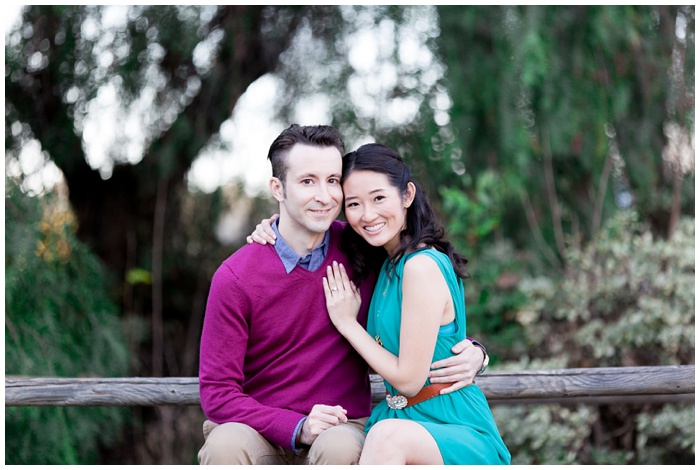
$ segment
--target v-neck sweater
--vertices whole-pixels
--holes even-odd
[[[315,404],[340,405],[346,410],[349,418],[368,417],[371,410],[371,392],[367,364],[332,324],[327,313],[323,284],[327,266],[337,260],[349,269],[348,257],[340,250],[340,236],[346,224],[336,221],[331,225],[328,252],[322,265],[313,272],[298,266],[288,274],[273,246],[254,244],[243,246],[223,262],[213,277],[208,298],[201,342],[199,375],[201,404],[207,418],[215,423],[238,422],[251,426],[269,441],[286,449],[292,449],[296,428]],[[375,282],[373,277],[361,284],[362,304],[357,320],[366,327],[367,312]]]

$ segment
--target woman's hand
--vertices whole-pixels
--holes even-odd
[[[246,240],[248,244],[257,243],[263,245],[268,244],[275,245],[276,236],[271,227],[272,223],[280,216],[278,214],[274,214],[268,219],[264,219],[256,226],[256,230],[251,235],[247,236]]]
[[[361,304],[361,296],[359,291],[354,284],[349,279],[346,271],[343,265],[334,261],[332,266],[327,267],[327,277],[324,277],[323,281],[327,307],[331,321],[342,334],[342,328],[346,325],[357,322],[357,317]]]

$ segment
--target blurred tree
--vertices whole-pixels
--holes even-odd
[[[43,199],[31,198],[21,193],[16,182],[6,178],[5,217],[5,375],[80,377],[81,376],[120,377],[128,373],[128,351],[118,309],[106,289],[108,274],[94,254],[75,237],[75,222],[69,207],[61,207],[61,201],[52,195]],[[99,451],[102,446],[114,445],[120,438],[120,430],[127,417],[125,409],[111,408],[45,407],[23,408],[7,407],[5,413],[5,463],[10,465],[25,464],[99,464]]]
[[[498,230],[522,247],[531,239],[554,268],[561,264],[566,244],[579,244],[595,236],[602,223],[619,208],[632,207],[662,235],[671,233],[680,213],[694,214],[694,144],[690,138],[694,131],[694,6],[551,6],[456,7],[438,7],[441,32],[439,45],[446,68],[446,78],[453,104],[450,111],[452,131],[460,153],[459,169],[439,181],[471,195],[479,174],[487,170],[498,173],[502,183],[500,216],[509,223],[499,225]],[[460,179],[460,171],[470,176]]]
[[[38,139],[47,155],[61,170],[69,189],[69,199],[78,219],[78,236],[96,252],[120,281],[116,288],[125,292],[131,303],[124,308],[128,311],[139,310],[152,313],[153,355],[147,373],[155,375],[182,373],[163,363],[164,341],[163,312],[186,321],[190,310],[162,293],[175,291],[175,285],[185,286],[185,293],[193,294],[198,274],[164,267],[165,252],[177,259],[178,250],[164,234],[177,233],[183,228],[180,206],[186,173],[201,150],[218,131],[221,123],[229,117],[238,98],[255,79],[274,69],[286,38],[262,33],[264,22],[285,22],[264,13],[265,7],[230,6],[225,8],[132,6],[121,22],[108,23],[111,11],[108,7],[49,6],[26,7],[21,28],[8,42],[6,49],[6,149],[17,150],[28,136]],[[86,159],[85,120],[97,94],[115,90],[124,109],[136,109],[140,101],[147,101],[140,132],[133,132],[109,149],[111,168],[94,169]],[[140,267],[151,273],[150,289],[143,290],[143,298],[125,282],[127,273]],[[286,16],[286,27],[293,28],[294,17]],[[135,156],[129,150],[141,145],[143,151]]]

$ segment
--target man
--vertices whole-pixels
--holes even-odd
[[[200,391],[202,407],[208,420],[204,424],[205,443],[198,455],[201,464],[352,464],[358,461],[364,439],[364,424],[370,413],[371,397],[367,365],[332,325],[327,313],[322,281],[327,266],[334,261],[349,266],[347,257],[340,249],[340,239],[344,224],[335,220],[341,211],[343,197],[340,181],[344,146],[338,131],[329,126],[305,126],[292,125],[278,136],[271,146],[268,154],[273,170],[269,188],[279,203],[280,216],[274,225],[277,237],[275,245],[250,244],[241,248],[223,263],[213,277],[207,305],[200,350]],[[442,369],[441,382],[471,381],[486,355],[466,341],[461,347],[464,351],[455,361],[460,367]],[[375,277],[360,284],[363,302],[358,318],[365,324]]]

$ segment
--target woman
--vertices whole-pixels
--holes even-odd
[[[345,156],[341,181],[345,196],[344,209],[349,226],[357,233],[350,253],[357,278],[373,268],[371,250],[382,246],[386,254],[371,302],[367,331],[356,320],[361,299],[354,283],[348,277],[344,267],[336,264],[328,269],[324,286],[330,318],[338,330],[385,381],[388,399],[375,407],[366,427],[368,433],[359,464],[510,464],[510,455],[501,438],[484,395],[475,384],[448,394],[440,394],[440,388],[450,384],[431,385],[428,376],[431,363],[450,356],[450,347],[465,337],[466,323],[462,277],[467,277],[465,267],[467,260],[456,252],[446,239],[425,195],[412,177],[409,169],[396,152],[380,144],[367,144]]]

